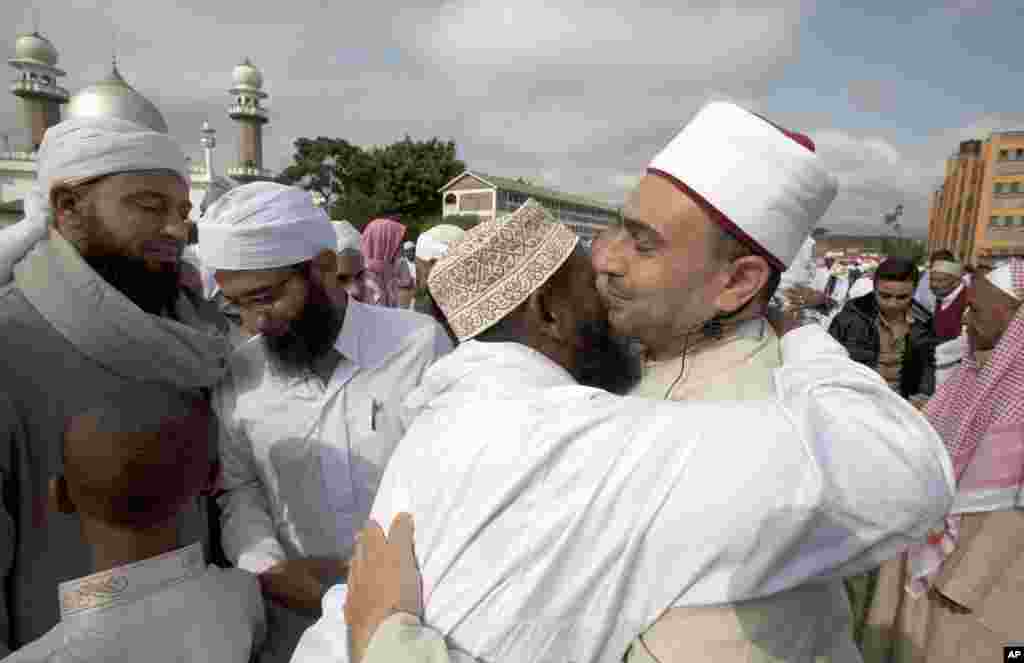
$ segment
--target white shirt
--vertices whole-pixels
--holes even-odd
[[[930,272],[926,271],[920,279],[913,298],[917,302],[931,313],[935,313],[936,298],[930,287]]]
[[[207,662],[246,663],[263,642],[265,634],[264,606],[257,578],[248,572],[205,565],[201,545],[197,543],[172,552],[63,583],[59,586],[61,621],[45,635],[15,652],[5,660],[10,663],[49,662],[135,663],[141,661],[157,663]]]
[[[470,655],[488,661],[619,662],[628,644],[669,607],[719,604],[770,595],[815,579],[857,573],[893,556],[941,522],[953,499],[954,483],[948,454],[930,425],[869,369],[857,364],[819,327],[810,325],[783,337],[783,358],[793,362],[775,371],[775,400],[695,404],[620,397],[577,385],[568,373],[542,355],[520,344],[466,342],[429,370],[423,385],[406,402],[415,421],[390,462],[374,505],[373,519],[388,524],[397,511],[410,511],[415,519],[415,545],[423,577],[425,621]],[[304,634],[292,663],[347,661],[347,633],[335,607],[346,590],[338,586],[324,596],[324,617]]]
[[[427,316],[408,311],[367,305],[349,299],[343,326],[334,346],[342,356],[326,388],[317,378],[284,379],[270,368],[259,336],[239,348],[230,360],[231,374],[218,389],[214,400],[222,422],[221,460],[226,494],[220,498],[225,555],[238,566],[258,574],[282,560],[308,556],[349,557],[356,531],[364,525],[385,464],[405,430],[396,410],[408,393],[418,385],[425,370],[452,346],[442,327]]]

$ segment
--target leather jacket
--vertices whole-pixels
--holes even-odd
[[[870,293],[849,301],[831,323],[829,331],[848,351],[852,359],[873,369],[877,367],[880,349],[878,325],[879,310],[875,293]],[[905,398],[918,394],[933,395],[935,388],[935,348],[938,342],[932,331],[932,315],[914,300],[911,306],[912,323],[904,356],[901,376],[900,393]]]

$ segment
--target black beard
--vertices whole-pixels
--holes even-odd
[[[633,350],[628,340],[614,336],[607,320],[581,322],[577,329],[582,340],[582,346],[577,350],[576,365],[574,376],[580,384],[605,390],[615,394],[624,395],[639,382],[642,374],[642,364],[639,354]]]
[[[305,306],[299,317],[290,322],[288,332],[279,336],[264,335],[263,342],[270,360],[278,372],[290,377],[297,377],[306,375],[313,371],[315,361],[323,357],[332,347],[343,323],[343,314],[336,308],[323,288],[311,280],[307,280],[309,287],[309,295]]]
[[[84,258],[88,265],[105,281],[120,292],[141,309],[150,315],[161,315],[167,312],[174,314],[180,293],[178,265],[164,264],[161,270],[153,271],[147,267],[145,259],[123,256],[95,256]]]

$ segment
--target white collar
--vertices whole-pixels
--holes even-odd
[[[59,596],[62,621],[84,614],[103,610],[147,596],[161,589],[203,572],[206,568],[204,553],[199,542],[186,547],[137,562],[121,566],[59,584]]]
[[[402,348],[410,330],[406,324],[401,324],[395,317],[403,313],[396,309],[365,304],[349,296],[342,328],[334,344],[334,348],[344,357],[363,369],[373,369],[391,357]]]

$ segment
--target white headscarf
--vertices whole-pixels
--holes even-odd
[[[415,257],[421,260],[438,260],[446,254],[451,243],[465,236],[465,231],[457,226],[447,224],[443,224],[434,227],[421,234],[417,241]]]
[[[341,253],[346,251],[358,253],[362,256],[361,241],[361,234],[350,222],[344,221],[331,221],[337,237],[337,241],[336,252]]]
[[[39,150],[36,182],[25,201],[25,217],[18,223],[0,231],[0,286],[11,281],[14,266],[45,236],[52,217],[50,194],[55,184],[73,184],[113,173],[149,170],[171,170],[187,181],[187,169],[185,156],[178,144],[167,135],[128,121],[110,118],[88,118],[63,121],[47,130]]]
[[[198,254],[203,265],[212,270],[261,270],[281,268],[308,261],[325,249],[335,250],[337,239],[334,228],[323,209],[316,207],[309,192],[302,189],[269,182],[258,182],[241,186],[226,193],[211,206],[198,224]]]

